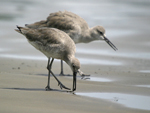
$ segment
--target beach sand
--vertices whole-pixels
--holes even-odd
[[[127,107],[121,104],[114,100],[100,99],[85,96],[81,96],[80,93],[91,93],[95,92],[104,93],[114,93],[129,94],[138,95],[149,96],[150,92],[149,88],[137,87],[136,84],[144,83],[149,84],[149,79],[148,75],[144,74],[140,74],[131,72],[115,72],[109,68],[108,74],[104,70],[108,68],[104,66],[101,70],[94,72],[92,70],[98,70],[97,66],[93,66],[95,65],[90,66],[84,65],[83,71],[89,70],[87,71],[95,74],[93,76],[105,78],[112,80],[111,82],[103,82],[98,81],[98,82],[90,80],[82,80],[78,75],[77,84],[77,89],[74,93],[68,93],[64,90],[61,90],[57,85],[57,83],[53,77],[51,77],[51,87],[55,89],[52,91],[45,91],[45,87],[47,83],[47,71],[45,65],[46,61],[42,62],[38,61],[15,60],[1,59],[2,66],[3,72],[1,69],[0,78],[0,96],[1,100],[0,105],[0,111],[3,113],[20,113],[18,112],[27,113],[25,112],[32,113],[34,112],[38,113],[45,112],[43,113],[52,112],[57,113],[61,112],[64,113],[68,112],[69,113],[74,113],[78,112],[83,113],[98,113],[102,112],[107,113],[127,113],[125,112],[132,113],[148,113],[148,111]],[[72,76],[62,77],[56,76],[61,80],[63,84],[71,88],[72,86]],[[56,70],[60,63],[56,61],[54,67],[53,65],[53,70],[59,72]],[[4,65],[9,63],[9,66]],[[124,70],[123,67],[119,69]],[[117,101],[120,101],[119,97]]]
[[[39,8],[43,7],[43,4],[31,4],[36,7],[35,9],[28,6],[28,10],[20,10],[14,11],[13,6],[18,6],[20,8],[29,2],[17,3],[19,4],[2,2],[4,10],[6,4],[13,4],[8,11],[2,10],[11,17],[3,16],[6,20],[0,17],[0,23],[2,27],[0,29],[0,102],[0,113],[61,113],[133,113],[150,113],[150,62],[150,52],[149,37],[150,35],[148,26],[150,17],[147,12],[143,13],[136,12],[135,9],[138,9],[139,2],[133,4],[128,1],[124,5],[124,2],[114,3],[109,3],[109,1],[103,1],[102,8],[105,9],[106,13],[100,12],[103,17],[98,19],[96,9],[88,13],[80,12],[74,10],[75,7],[69,7],[69,1],[66,0],[67,3],[62,5],[59,10],[65,9],[76,13],[85,18],[91,26],[98,25],[101,19],[100,23],[106,26],[106,35],[116,46],[119,50],[115,52],[104,42],[96,41],[87,44],[77,44],[77,50],[76,57],[81,61],[81,70],[87,74],[91,74],[90,79],[83,80],[78,74],[77,79],[77,90],[73,93],[67,92],[59,87],[55,79],[51,76],[51,87],[55,90],[49,91],[44,91],[47,84],[47,76],[48,72],[46,68],[47,62],[47,58],[28,43],[24,36],[21,35],[14,31],[16,25],[23,25],[27,22],[33,22],[41,19],[45,19],[50,12],[57,11],[59,4],[55,3],[55,8],[42,14],[44,16],[42,17],[36,13],[33,17],[31,15]],[[64,73],[71,75],[63,77],[58,75],[60,72],[60,61],[55,59],[52,69],[53,71],[65,86],[72,88],[72,72],[68,65],[64,64]],[[150,3],[145,1],[141,6],[143,12],[148,11],[149,7],[146,4]],[[121,8],[120,12],[116,12],[117,9],[114,5],[131,8],[131,12],[126,9]],[[85,2],[82,0],[79,9],[82,7],[88,8],[89,4],[81,4]],[[108,7],[114,8],[113,12],[115,16],[112,17],[110,9],[106,9]],[[91,7],[98,7],[95,2]],[[120,17],[121,13],[125,13],[123,18]],[[93,17],[89,18],[85,16],[93,15]],[[9,11],[14,15],[9,15]],[[47,4],[44,8],[48,8]],[[114,23],[118,21],[118,25]],[[127,16],[132,13],[132,16]],[[27,13],[31,10],[30,14]],[[42,10],[46,12],[46,9]],[[27,17],[31,16],[31,18]]]

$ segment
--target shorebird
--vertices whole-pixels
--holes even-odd
[[[42,27],[37,29],[33,29],[25,27],[21,27],[17,26],[18,29],[14,29],[19,33],[20,33],[26,37],[29,43],[33,46],[38,50],[42,52],[43,54],[47,56],[48,60],[47,68],[49,72],[48,75],[48,83],[46,87],[46,90],[51,90],[50,85],[50,73],[52,74],[57,81],[60,86],[61,90],[63,88],[69,90],[71,89],[69,88],[68,88],[61,83],[52,71],[51,69],[54,58],[56,59],[60,59],[64,61],[69,65],[73,72],[73,86],[72,91],[75,91],[76,89],[76,76],[77,72],[80,72],[80,63],[78,59],[76,57],[75,59],[75,54],[76,48],[75,44],[71,38],[64,32],[55,28],[46,28]],[[50,59],[50,58],[52,58],[51,62]]]
[[[72,39],[75,43],[75,44],[80,43],[88,43],[97,40],[103,40],[107,42],[115,51],[118,50],[114,44],[107,38],[106,39],[105,31],[104,27],[100,26],[96,26],[91,28],[90,29],[87,23],[84,19],[77,15],[71,12],[65,11],[60,11],[58,12],[52,13],[48,16],[46,20],[41,20],[43,21],[36,22],[32,24],[25,24],[26,27],[31,28],[36,28],[45,27],[56,28],[61,30],[67,33]],[[63,76],[63,65],[61,60],[61,73]],[[83,75],[83,73],[79,74],[82,75]]]

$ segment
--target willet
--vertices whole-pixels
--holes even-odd
[[[32,28],[49,27],[56,28],[61,30],[67,33],[73,40],[76,44],[79,43],[88,43],[92,41],[99,40],[103,40],[107,42],[115,51],[118,50],[114,44],[107,38],[106,39],[105,30],[102,26],[97,26],[90,28],[89,27],[87,23],[84,19],[77,15],[71,12],[65,11],[58,11],[60,12],[51,13],[47,18],[47,20],[41,20],[43,21],[36,22],[32,24],[25,24],[26,27]],[[63,74],[63,69],[62,60],[61,63],[61,74]]]
[[[71,68],[73,72],[73,86],[72,91],[75,91],[76,89],[76,76],[77,72],[80,72],[80,63],[78,59],[76,58],[75,57],[75,53],[76,49],[75,44],[71,38],[64,32],[55,28],[44,28],[33,29],[25,27],[21,27],[17,26],[18,29],[14,29],[18,32],[24,35],[27,39],[29,43],[44,54],[48,57],[48,61],[47,68],[49,72],[48,75],[48,83],[46,89],[47,90],[51,90],[50,85],[50,73],[52,74],[57,81],[60,86],[61,90],[62,88],[70,90],[70,88],[65,87],[57,78],[54,74],[51,69],[54,58],[56,59],[60,59],[65,61]],[[50,63],[50,58],[52,58],[51,62]]]

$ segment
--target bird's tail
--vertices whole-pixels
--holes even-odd
[[[19,28],[14,30],[20,33],[23,34],[22,32],[22,28],[24,28],[17,25],[16,26],[16,27]]]
[[[39,33],[37,29],[33,29],[26,27],[15,26],[18,28],[14,30],[21,34],[25,36],[27,39],[31,41],[32,40],[37,40],[37,38],[38,38],[40,33]]]
[[[47,24],[46,20],[41,20],[41,21],[33,23],[34,24],[25,24],[25,27],[30,28],[36,29],[39,28],[43,27],[47,27],[47,26],[46,22]]]

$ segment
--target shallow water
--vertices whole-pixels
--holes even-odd
[[[135,85],[138,87],[150,88],[150,85]]]
[[[93,92],[95,93],[76,93],[77,95],[89,97],[102,99],[113,102],[117,104],[121,104],[127,107],[133,108],[137,109],[150,110],[150,96],[146,96],[136,95],[129,94],[113,93],[97,93]]]
[[[89,81],[100,82],[112,82],[113,80],[105,78],[95,77],[91,77],[90,75],[89,79],[85,79]]]
[[[138,72],[143,73],[150,73],[150,70],[141,70]]]
[[[38,57],[33,55],[31,56],[32,55],[28,56],[30,55],[25,55],[11,54],[1,54],[0,57],[5,58],[17,59],[32,60],[46,60],[47,62],[47,57],[43,56],[38,56]],[[81,58],[77,58],[79,59],[81,64],[92,64],[99,65],[97,64],[106,65],[121,65],[121,63],[119,62],[110,61],[106,60],[94,59]],[[4,51],[5,50],[0,50],[0,51]],[[57,61],[59,60],[54,60]]]

